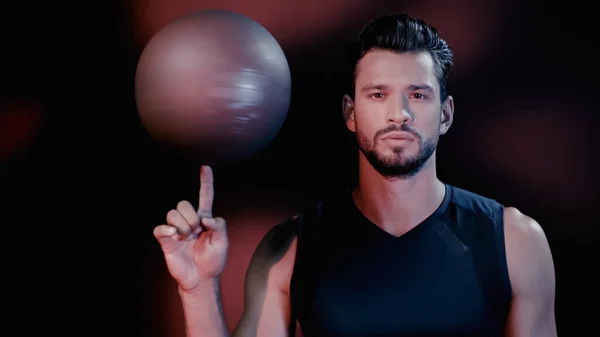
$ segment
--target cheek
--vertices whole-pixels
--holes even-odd
[[[365,100],[360,100],[355,106],[355,111],[354,115],[357,126],[356,127],[362,129],[360,130],[365,130],[381,128],[383,123],[385,124],[385,115],[384,111],[383,104],[370,104],[363,101]]]
[[[419,106],[418,107],[416,103],[413,108],[414,117],[413,124],[420,129],[424,131],[426,130],[430,131],[439,129],[441,118],[441,107],[433,106]]]
[[[380,129],[384,127],[377,124],[373,119],[363,115],[359,114],[355,116],[355,124],[356,132],[360,132],[362,135],[367,136],[370,140],[375,133],[375,132]]]

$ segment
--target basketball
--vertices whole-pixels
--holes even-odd
[[[135,73],[135,98],[140,120],[146,130],[156,141],[195,156],[203,165],[228,166],[248,160],[266,148],[279,132],[287,116],[291,97],[291,73],[285,54],[276,39],[259,23],[243,15],[223,10],[211,10],[191,13],[163,27],[148,41],[140,56]]]

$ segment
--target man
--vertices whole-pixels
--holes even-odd
[[[232,336],[291,336],[298,320],[306,336],[482,336],[547,337],[556,336],[554,309],[555,278],[551,253],[542,229],[534,220],[511,207],[505,207],[492,200],[441,182],[436,175],[435,154],[439,137],[447,132],[453,121],[454,104],[446,89],[446,80],[452,64],[452,52],[436,30],[419,19],[404,15],[387,15],[367,24],[358,38],[359,56],[355,68],[354,90],[343,98],[343,111],[348,129],[355,133],[359,146],[359,184],[353,191],[322,201],[314,209],[274,227],[263,239],[255,251],[246,276],[245,311]],[[228,243],[224,220],[212,215],[213,188],[212,170],[204,166],[201,170],[200,204],[198,210],[185,200],[167,214],[167,224],[157,227],[154,232],[163,250],[170,273],[177,280],[185,314],[187,330],[190,336],[228,336],[220,304],[219,277],[224,268]]]

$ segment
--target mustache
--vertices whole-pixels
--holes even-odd
[[[375,140],[383,136],[388,133],[393,132],[400,132],[398,131],[406,132],[410,133],[418,139],[422,138],[421,137],[419,133],[414,129],[408,125],[406,124],[390,124],[389,126],[385,128],[378,131],[375,136]]]

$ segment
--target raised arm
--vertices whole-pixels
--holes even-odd
[[[296,240],[294,221],[291,219],[272,228],[261,241],[254,253],[248,268],[245,281],[245,307],[244,312],[233,333],[232,337],[262,337],[266,336],[281,337],[288,336],[288,332],[291,321],[289,286],[294,263]],[[185,315],[187,336],[214,336],[222,337],[230,336],[225,326],[218,278],[211,282],[187,291],[179,289]]]
[[[170,274],[177,281],[184,311],[186,329],[188,337],[226,337],[230,335],[225,323],[219,286],[219,277],[224,268],[229,244],[225,220],[212,215],[213,191],[213,180],[212,171],[208,166],[201,169],[201,182],[199,206],[196,210],[188,201],[180,201],[176,208],[168,212],[166,224],[158,226],[154,229],[154,234],[161,245]],[[271,229],[260,242],[251,260],[246,277],[245,294],[245,312],[232,336],[286,336],[291,321],[289,293],[289,286],[294,263],[296,240],[296,218],[292,218]]]

